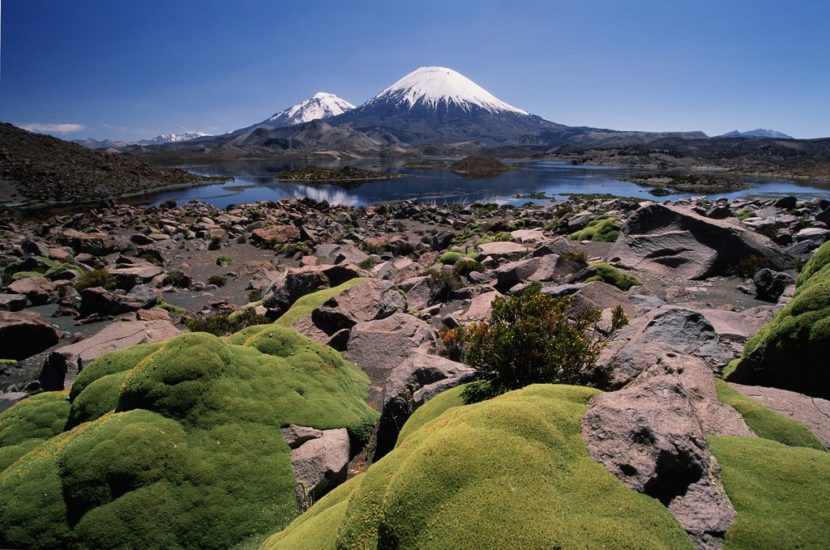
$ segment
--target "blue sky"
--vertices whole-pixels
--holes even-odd
[[[2,0],[0,55],[0,120],[29,125],[65,138],[87,137],[148,138],[162,132],[198,131],[223,132],[253,123],[318,91],[330,91],[358,105],[420,65],[441,65],[455,68],[507,102],[559,123],[636,130],[702,130],[712,135],[735,129],[772,128],[803,138],[830,136],[830,5],[827,0],[720,0],[420,1],[414,2],[379,1],[148,0]]]

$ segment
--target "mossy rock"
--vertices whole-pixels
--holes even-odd
[[[737,513],[736,521],[726,534],[726,548],[752,550],[768,548],[824,549],[830,539],[830,453],[808,448],[790,447],[764,438],[731,436],[709,436],[710,449],[720,464],[724,487]]]
[[[587,400],[598,390],[572,386],[534,385],[473,405],[459,405],[460,388],[427,403],[413,417],[421,426],[411,430],[404,428],[398,447],[367,471],[325,497],[283,531],[269,538],[263,548],[317,549],[332,548],[442,548],[692,548],[689,539],[675,519],[657,500],[630,490],[589,455],[580,431]]]
[[[227,548],[246,540],[260,538],[288,524],[299,513],[289,451],[279,428],[292,423],[323,429],[346,428],[352,433],[366,435],[378,416],[364,402],[370,384],[365,374],[334,351],[282,326],[249,327],[240,343],[230,343],[207,333],[187,333],[165,342],[117,352],[96,360],[80,374],[70,403],[61,395],[62,410],[51,413],[58,397],[31,398],[0,414],[0,424],[13,434],[48,413],[57,418],[50,423],[40,422],[43,437],[59,434],[34,445],[14,434],[4,441],[0,454],[13,445],[30,445],[0,475],[0,494],[12,496],[0,503],[0,546],[42,548],[73,546],[94,547]]]
[[[790,446],[810,447],[821,450],[826,450],[821,442],[806,426],[767,407],[732,387],[727,383],[721,380],[716,380],[717,393],[720,401],[736,409],[744,419],[747,424],[757,436],[775,441]]]
[[[572,240],[585,241],[583,240],[602,242],[615,242],[619,236],[620,228],[616,223],[614,218],[610,217],[601,217],[592,221],[583,229],[575,232],[570,235]]]
[[[787,389],[817,397],[830,398],[830,362],[827,357],[830,346],[830,262],[830,241],[820,247],[802,271],[798,279],[798,287],[794,297],[776,316],[747,342],[742,357],[728,377],[730,381],[746,384],[769,386]]]
[[[604,262],[591,263],[591,267],[596,270],[596,274],[585,280],[585,282],[600,281],[614,286],[624,291],[629,290],[632,286],[641,285],[642,283],[639,279],[611,265]]]

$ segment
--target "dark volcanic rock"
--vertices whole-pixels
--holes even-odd
[[[60,338],[56,328],[42,319],[39,315],[29,312],[10,312],[0,311],[0,359],[10,359],[21,360],[40,352],[56,344]]]
[[[773,302],[777,302],[788,285],[795,284],[795,279],[787,273],[773,271],[767,268],[759,270],[754,276],[753,281],[756,291],[756,297],[762,300]]]

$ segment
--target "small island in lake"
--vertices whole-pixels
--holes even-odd
[[[348,166],[336,169],[332,169],[309,166],[300,169],[283,172],[278,175],[278,181],[313,183],[331,183],[346,186],[355,186],[368,181],[383,180],[399,177],[399,175],[390,173],[384,173]]]
[[[448,167],[451,171],[459,175],[467,177],[478,177],[498,175],[505,172],[512,170],[511,166],[502,162],[495,158],[483,156],[471,155],[453,163]]]
[[[749,188],[749,185],[726,176],[717,174],[684,174],[672,172],[668,173],[640,174],[626,179],[639,185],[653,187],[649,192],[656,196],[663,196],[678,193],[699,193],[703,194],[733,192]]]

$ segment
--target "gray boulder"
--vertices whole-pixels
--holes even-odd
[[[346,481],[350,454],[350,444],[347,429],[316,430],[312,428],[295,427],[295,432],[300,428],[305,437],[297,438],[290,434],[286,440],[290,447],[299,444],[291,449],[291,462],[295,480],[295,489],[298,505],[302,512],[336,486]]]
[[[428,324],[413,316],[402,312],[397,312],[383,319],[369,321],[356,324],[351,330],[345,357],[355,363],[369,376],[371,384],[368,401],[375,409],[382,410],[384,389],[391,372],[403,362],[413,350],[420,348],[425,351],[435,344],[435,337],[432,329]]]
[[[753,280],[757,298],[774,303],[780,298],[787,286],[795,283],[795,279],[787,273],[774,271],[768,268],[764,268],[755,273]]]
[[[590,455],[631,488],[656,498],[666,505],[700,548],[717,548],[722,547],[723,537],[736,518],[736,513],[720,481],[719,466],[709,450],[705,435],[686,387],[676,376],[660,374],[619,391],[596,395],[590,402],[582,423],[582,430]]]
[[[774,269],[784,269],[792,265],[792,259],[768,238],[743,227],[738,221],[709,219],[683,207],[658,204],[649,204],[637,210],[622,227],[621,234],[609,253],[609,261],[625,268],[646,271],[659,275],[692,279],[699,279],[731,273],[743,262],[762,261]]]

